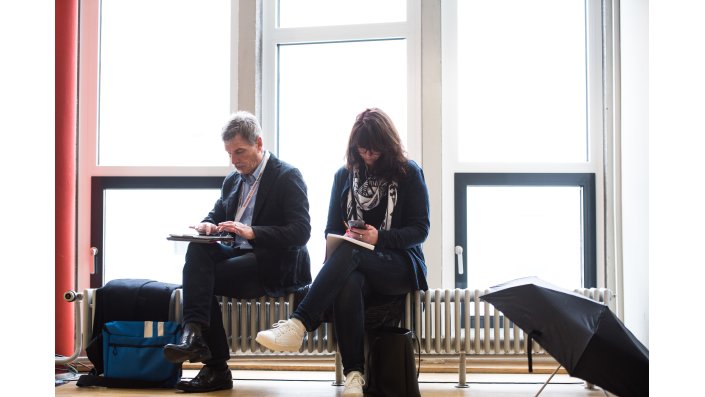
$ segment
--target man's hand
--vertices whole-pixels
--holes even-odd
[[[242,237],[247,240],[255,240],[255,233],[251,227],[240,222],[227,221],[219,223],[218,227],[218,231],[222,232],[223,231],[235,234]]]
[[[218,233],[218,228],[219,227],[214,224],[207,222],[203,222],[193,226],[188,226],[191,228],[195,230],[200,234],[209,235],[213,234]]]

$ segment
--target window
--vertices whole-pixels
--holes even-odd
[[[192,0],[155,0],[146,4],[132,0],[88,0],[81,3],[81,170],[87,170],[80,178],[88,186],[93,178],[115,178],[169,177],[180,178],[224,176],[230,169],[218,135],[230,112],[241,106],[236,103],[243,96],[238,66],[244,60],[257,64],[250,53],[238,49],[242,7],[228,0],[216,0],[205,4]],[[342,165],[346,141],[355,116],[367,107],[381,107],[393,118],[411,157],[420,162],[420,113],[412,110],[419,108],[419,0],[334,2],[320,1],[264,0],[262,5],[262,110],[255,109],[262,123],[266,148],[284,160],[300,168],[308,185],[313,229],[308,247],[312,258],[312,272],[315,277],[324,254],[323,233],[334,170]],[[153,202],[148,196],[164,194],[159,188],[152,191],[95,191],[107,216],[98,223],[87,214],[82,222],[91,224],[93,238],[86,245],[98,246],[123,221],[136,216],[123,201]],[[109,245],[99,253],[99,264],[106,263],[107,278],[114,266]],[[212,200],[201,208],[197,221],[211,208]],[[188,195],[188,187],[178,193]]]
[[[322,265],[325,251],[324,231],[327,218],[329,196],[335,171],[343,165],[348,136],[356,115],[366,108],[378,107],[386,111],[393,120],[410,155],[420,162],[418,113],[408,111],[415,108],[420,98],[415,81],[419,79],[417,40],[412,28],[418,6],[415,1],[358,2],[298,1],[264,2],[263,63],[263,130],[274,132],[264,144],[277,152],[279,157],[300,169],[308,188],[312,229],[312,235],[307,246],[312,259],[312,276],[316,275]]]
[[[210,166],[227,165],[222,157],[212,156],[223,148],[217,137],[230,112],[230,0],[203,1],[193,0],[102,0],[100,16],[100,50],[98,144],[98,164],[111,166]]]
[[[232,21],[237,16],[230,0],[197,1],[193,0],[87,0],[80,2],[79,167],[79,263],[88,262],[88,247],[96,247],[95,274],[91,275],[90,286],[95,288],[114,278],[149,278],[180,284],[185,245],[166,241],[168,233],[183,231],[206,215],[217,198],[224,176],[232,170],[220,137],[221,130],[235,106],[237,70],[230,58],[236,58],[237,42]]]
[[[467,272],[460,277],[452,268],[457,222],[465,222],[465,255],[480,253],[472,225],[491,227],[491,219],[510,215],[488,206],[501,199],[519,197],[516,203],[529,204],[531,195],[540,203],[551,202],[553,227],[571,228],[570,239],[566,256],[581,257],[565,280],[599,281],[605,260],[605,182],[603,138],[609,134],[604,99],[613,95],[603,71],[611,68],[606,39],[612,15],[596,0],[559,0],[513,1],[444,0],[438,5],[415,0],[365,1],[264,0],[254,5],[223,0],[208,2],[156,0],[147,5],[135,1],[89,0],[81,1],[80,159],[79,208],[89,208],[91,180],[109,178],[220,178],[231,170],[218,135],[229,113],[239,108],[238,101],[250,100],[262,123],[266,149],[300,169],[308,186],[313,233],[308,245],[315,277],[324,257],[323,235],[333,174],[342,163],[346,141],[355,116],[366,107],[381,107],[393,117],[410,157],[433,172],[432,214],[443,221],[433,221],[431,232],[442,234],[437,247],[424,247],[444,260],[428,262],[434,279],[443,265],[443,286],[473,279],[472,274],[495,266],[466,259]],[[424,90],[442,84],[442,121],[436,120],[437,108],[428,112],[422,107],[421,6],[433,13],[424,13],[424,48],[436,55],[435,40],[442,40],[441,79],[428,79],[428,68],[424,68]],[[595,228],[575,230],[576,221],[584,222],[585,186],[576,182],[558,186],[529,183],[532,175],[592,175],[594,182]],[[121,191],[100,190],[100,200],[107,200],[105,221],[129,219],[124,204],[113,214],[111,202],[133,200],[152,202],[133,186]],[[454,174],[512,174],[512,184],[455,185]],[[238,50],[239,33],[251,33],[261,28],[261,43]],[[176,183],[149,193],[157,197],[167,189],[181,189],[178,194],[189,195],[189,184]],[[595,261],[586,258],[583,238],[595,241]],[[513,227],[530,228],[531,218],[519,224],[520,212],[512,214]],[[423,140],[430,155],[422,159],[422,117],[427,130]],[[453,201],[455,189],[462,189],[469,202]],[[249,13],[261,15],[262,20],[248,27]],[[210,208],[212,199],[200,207],[199,220]],[[91,224],[91,215],[79,215],[79,224]],[[99,224],[100,233],[113,233],[111,225]],[[438,103],[432,91],[424,103]],[[79,235],[79,244],[90,245]],[[463,208],[462,217],[453,211]]]
[[[448,156],[447,163],[454,173],[454,230],[456,246],[462,247],[463,273],[454,260],[455,286],[484,288],[519,277],[534,275],[570,289],[583,286],[595,286],[603,258],[599,254],[603,218],[595,209],[603,207],[603,124],[602,97],[609,94],[603,86],[603,16],[600,2],[593,0],[502,0],[487,2],[476,0],[447,0],[442,10],[443,52],[443,132],[448,138],[443,147]],[[456,251],[445,243],[446,252]]]
[[[278,0],[279,28],[347,25],[396,22],[404,22],[406,18],[406,0],[389,0],[381,1],[373,0],[343,1],[317,0]]]
[[[181,284],[181,277],[187,243],[165,240],[169,233],[189,232],[188,226],[199,222],[206,214],[219,195],[222,178],[218,177],[197,178],[189,177],[172,178],[168,177],[97,177],[93,179],[92,194],[92,243],[97,250],[95,273],[91,278],[91,286],[101,286],[113,279],[128,278],[144,278],[177,284]]]
[[[484,288],[520,277],[535,276],[557,285],[575,288],[579,286],[594,287],[596,278],[595,205],[595,187],[594,175],[565,173],[551,174],[525,174],[477,173],[477,174],[455,174],[456,198],[456,245],[463,248],[463,269],[456,268],[456,287],[465,288],[470,285]]]
[[[457,45],[457,64],[458,72],[457,105],[463,116],[458,119],[458,159],[464,162],[587,162],[586,64],[585,5],[583,0],[549,0],[533,1],[511,0],[483,1],[469,0],[458,4]]]
[[[219,196],[223,177],[94,177],[91,195],[92,204],[90,245],[96,249],[90,282],[91,288],[97,288],[114,279],[127,278],[144,278],[177,284],[181,284],[181,277],[187,243],[165,240],[170,233],[185,233],[194,232],[187,227],[196,224],[206,216]]]

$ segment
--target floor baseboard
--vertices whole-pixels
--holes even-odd
[[[227,362],[232,370],[288,371],[335,371],[335,358],[333,354],[302,355],[280,355],[270,354],[258,355],[236,354]],[[467,355],[466,360],[466,373],[491,374],[528,374],[528,364],[526,355],[508,355],[498,356],[476,355]],[[437,355],[423,354],[421,358],[421,365],[420,372],[425,373],[457,373],[460,359],[458,355]],[[549,355],[533,355],[533,374],[551,374],[559,364]],[[72,364],[80,372],[88,372],[93,366],[86,357],[80,357]],[[183,369],[200,369],[203,364],[184,362]],[[563,367],[557,372],[562,375],[567,373]]]

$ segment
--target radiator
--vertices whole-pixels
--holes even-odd
[[[527,339],[525,333],[490,304],[479,299],[490,290],[452,289],[431,289],[407,294],[401,326],[413,330],[418,337],[422,354],[459,355],[458,373],[459,379],[457,387],[466,388],[466,355],[486,355],[519,354],[527,352]],[[229,298],[222,298],[221,303],[224,324],[230,325],[226,328],[232,352],[250,354],[308,354],[335,353],[335,384],[341,385],[343,381],[341,360],[336,350],[332,324],[324,323],[313,332],[308,332],[298,353],[273,353],[254,341],[257,332],[270,328],[273,323],[287,319],[295,306],[294,295],[283,298],[263,297],[249,300]],[[609,305],[613,299],[609,289],[575,289],[576,292],[596,301]],[[546,353],[534,340],[531,350],[536,354]]]
[[[231,351],[235,353],[263,355],[269,354],[286,355],[335,353],[335,380],[332,385],[343,386],[343,375],[342,362],[335,343],[333,327],[331,323],[322,323],[314,332],[307,332],[298,353],[272,352],[255,341],[256,336],[259,331],[268,329],[279,320],[287,320],[295,307],[295,296],[292,292],[285,298],[262,297],[255,299],[242,299],[222,297],[220,303],[223,320],[230,345]]]
[[[256,336],[259,331],[268,329],[279,320],[286,320],[293,311],[295,302],[293,293],[285,297],[276,298],[270,297],[262,297],[254,299],[221,298],[220,302],[223,316],[223,323],[226,324],[226,329],[232,352],[263,354],[270,354],[270,351],[255,341]],[[312,353],[336,353],[336,347],[332,324],[323,322],[315,331],[306,333],[303,344],[298,353],[290,354]],[[288,354],[279,352],[276,354]]]
[[[419,338],[421,354],[459,355],[459,387],[466,387],[466,355],[494,355],[527,353],[526,334],[488,303],[480,300],[481,296],[490,290],[452,289],[431,289],[407,294],[401,325],[412,330]],[[272,352],[257,343],[255,339],[258,332],[270,328],[272,324],[288,318],[295,306],[294,293],[282,298],[263,297],[252,299],[220,298],[220,305],[227,336],[233,353],[263,355],[271,354],[286,355],[335,353],[336,371],[336,384],[342,384],[342,367],[335,340],[332,324],[324,323],[316,330],[307,333],[299,352],[290,353]],[[94,289],[87,289],[81,294],[66,292],[66,299],[76,304],[76,328],[75,353],[71,357],[54,360],[60,365],[74,360],[91,339],[94,310]],[[611,306],[612,294],[609,289],[583,288],[574,291],[591,299]],[[170,318],[180,322],[182,309],[182,291],[178,288],[171,297]],[[534,341],[531,350],[538,354],[546,352]]]
[[[462,352],[469,354],[519,354],[527,352],[526,334],[490,304],[479,299],[489,290],[451,289],[431,289],[427,291],[416,291],[407,295],[402,325],[414,331],[419,338],[422,353],[433,354],[455,354]],[[294,294],[284,298],[261,297],[257,299],[221,298],[223,318],[232,351],[237,352],[261,354],[270,352],[254,341],[257,332],[271,328],[272,324],[288,318],[294,306]],[[307,333],[299,353],[335,353],[336,347],[332,325],[324,322],[316,331]],[[576,292],[596,301],[609,305],[612,301],[609,289],[575,289]],[[539,354],[546,352],[534,341],[532,351]]]
[[[68,291],[63,294],[66,301],[74,304],[74,353],[68,357],[56,357],[54,362],[58,365],[67,364],[73,362],[91,341],[93,337],[93,322],[95,314],[95,288],[88,288],[82,292]],[[170,300],[169,317],[169,321],[181,322],[183,297],[181,289],[175,289],[172,293]]]
[[[419,337],[422,353],[443,354],[456,354],[462,352],[469,354],[518,354],[527,352],[526,337],[524,332],[490,304],[479,299],[490,290],[450,289],[431,289],[427,291],[416,291],[406,296],[405,315],[401,325],[412,330]],[[611,299],[610,290],[592,288],[574,290],[590,299],[610,305]],[[546,353],[539,345],[533,342],[532,351],[536,353]]]

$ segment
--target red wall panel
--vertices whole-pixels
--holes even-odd
[[[55,353],[67,356],[73,354],[74,320],[72,305],[63,299],[63,292],[77,288],[74,284],[76,253],[75,247],[76,233],[76,168],[77,120],[78,20],[78,0],[55,0],[55,174],[55,293]]]

